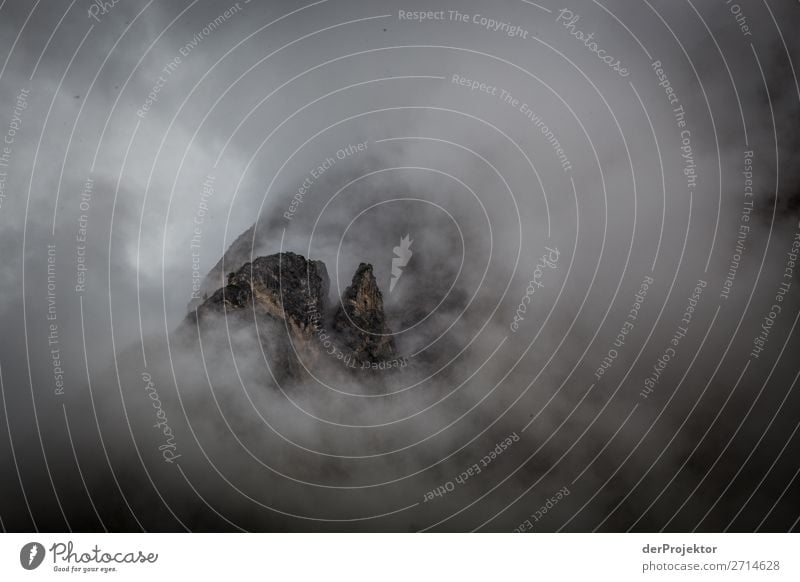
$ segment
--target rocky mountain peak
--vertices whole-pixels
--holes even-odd
[[[213,316],[223,315],[236,319],[245,325],[257,323],[260,340],[284,379],[296,379],[302,376],[304,367],[297,356],[307,364],[313,364],[332,355],[330,345],[338,346],[334,357],[341,360],[376,363],[394,358],[396,353],[394,343],[384,310],[383,298],[370,265],[361,262],[335,311],[328,306],[329,279],[324,262],[309,260],[295,253],[285,252],[257,258],[228,275],[227,285],[216,291],[190,314],[189,323],[206,325],[214,321]],[[332,320],[330,335],[325,329]]]
[[[342,303],[350,306],[351,316],[359,318],[369,318],[370,316],[383,314],[383,297],[373,273],[373,269],[372,265],[365,263],[361,263],[353,277],[351,285],[345,291],[342,298]]]
[[[209,311],[235,310],[250,306],[258,314],[267,314],[275,318],[286,321],[304,330],[314,321],[314,312],[323,313],[327,310],[329,287],[329,279],[324,262],[312,261],[295,253],[287,252],[260,257],[229,274],[227,285],[217,291],[197,309],[200,316]]]
[[[391,359],[396,353],[394,341],[387,323],[384,311],[383,297],[373,273],[373,265],[361,263],[353,276],[352,283],[344,292],[334,318],[334,330],[340,333],[345,344],[355,355],[358,360],[372,362]]]

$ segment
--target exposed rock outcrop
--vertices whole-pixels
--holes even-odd
[[[229,274],[227,285],[214,293],[198,309],[198,315],[202,317],[207,311],[218,312],[223,307],[227,310],[251,307],[256,314],[266,314],[284,321],[298,331],[305,331],[311,322],[310,314],[313,308],[320,312],[326,312],[329,287],[329,279],[325,265],[320,261],[311,261],[294,253],[288,252],[258,258],[251,263],[246,264],[234,273]]]
[[[350,362],[374,363],[392,359],[396,354],[395,344],[385,316],[382,295],[370,265],[361,263],[334,313],[328,302],[329,279],[325,263],[313,261],[294,253],[288,252],[261,257],[228,275],[228,284],[216,291],[189,315],[187,323],[202,328],[216,325],[218,317],[223,316],[243,326],[255,327],[275,377],[281,381],[301,380],[306,369],[326,360]]]
[[[333,328],[340,336],[344,344],[355,356],[358,361],[373,362],[392,359],[396,353],[394,341],[386,321],[382,294],[374,277],[372,265],[361,263],[354,276],[351,284],[344,292],[339,306],[334,317]]]

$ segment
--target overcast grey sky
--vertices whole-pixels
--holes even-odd
[[[0,514],[7,529],[146,528],[341,529],[340,519],[396,512],[393,516],[353,523],[358,529],[513,529],[563,486],[574,491],[541,527],[548,530],[709,529],[796,529],[796,420],[797,284],[789,253],[798,231],[798,8],[794,3],[665,1],[408,3],[396,1],[238,2],[121,0],[116,3],[6,1],[0,5],[0,194],[0,241],[3,407],[0,453],[5,473]],[[205,279],[234,240],[252,226],[250,252],[228,255],[225,272],[256,256],[289,250],[326,262],[335,302],[360,262],[372,263],[391,318],[413,306],[443,309],[397,341],[408,354],[443,332],[437,358],[468,350],[430,384],[374,406],[308,385],[288,396],[265,380],[256,353],[233,353],[221,329],[215,387],[240,434],[235,435],[212,406],[198,348],[176,344],[171,334],[185,317],[194,290],[221,287],[220,271]],[[157,455],[140,377],[155,374],[186,451],[180,471]],[[435,506],[415,504],[514,432],[522,437],[491,469]],[[394,248],[406,233],[414,239],[413,257],[396,291],[388,294]],[[315,418],[360,426],[404,420],[382,428],[340,429]],[[533,278],[541,283],[524,314],[518,309]],[[198,499],[186,481],[201,489],[227,522]],[[244,364],[243,380],[232,372],[236,359]],[[76,468],[88,475],[88,494]]]

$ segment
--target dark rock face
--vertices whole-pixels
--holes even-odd
[[[361,263],[354,276],[351,284],[344,292],[333,321],[333,328],[339,335],[343,343],[355,356],[358,361],[377,362],[394,358],[396,352],[394,342],[384,314],[383,298],[374,276],[372,265]]]
[[[227,286],[217,291],[197,309],[200,316],[210,311],[218,312],[222,309],[233,310],[249,307],[257,314],[266,314],[284,321],[300,330],[305,330],[311,322],[311,311],[326,312],[329,287],[329,280],[326,267],[321,261],[310,261],[299,255],[292,253],[282,253],[259,258],[243,266],[237,272],[229,274]]]
[[[213,317],[223,315],[238,325],[257,329],[258,336],[276,379],[285,381],[302,377],[304,368],[297,355],[307,364],[314,364],[320,353],[318,343],[314,337],[316,314],[326,312],[329,287],[329,280],[326,267],[321,261],[310,261],[295,253],[280,253],[256,259],[228,276],[228,284],[214,293],[189,316],[188,323],[206,326]]]
[[[223,316],[244,326],[257,328],[258,335],[276,378],[283,381],[302,379],[306,367],[313,366],[325,358],[373,363],[395,358],[395,346],[384,312],[383,299],[370,265],[361,263],[332,318],[331,334],[326,333],[326,322],[331,320],[328,301],[329,281],[326,266],[320,261],[312,261],[294,253],[287,252],[261,257],[228,275],[228,284],[215,292],[189,315],[187,324],[201,326],[216,325],[216,317]]]

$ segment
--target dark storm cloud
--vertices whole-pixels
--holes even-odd
[[[108,527],[138,528],[127,502],[146,528],[210,528],[345,528],[281,516],[264,505],[295,514],[334,517],[376,514],[411,505],[476,462],[511,432],[522,436],[479,481],[440,501],[429,516],[413,510],[351,527],[399,529],[424,528],[484,497],[441,527],[509,529],[584,470],[579,493],[560,506],[551,525],[564,524],[585,504],[568,529],[662,528],[694,487],[700,487],[674,527],[692,529],[742,463],[768,422],[745,422],[738,445],[702,480],[722,448],[704,444],[660,502],[654,500],[699,442],[722,404],[720,439],[727,440],[755,400],[769,368],[760,361],[728,403],[740,369],[717,363],[744,360],[785,265],[783,253],[796,229],[796,79],[771,17],[763,7],[749,6],[753,50],[726,6],[698,7],[716,42],[687,4],[653,4],[682,42],[690,61],[651,7],[608,2],[665,69],[688,115],[701,186],[693,200],[690,234],[683,248],[689,217],[679,133],[663,90],[638,44],[593,3],[577,2],[570,9],[606,50],[629,63],[630,79],[597,70],[596,57],[551,14],[520,3],[458,3],[458,11],[522,24],[532,37],[522,42],[472,22],[419,24],[397,20],[397,11],[428,9],[396,2],[302,4],[298,2],[149,4],[122,2],[93,20],[82,6],[69,13],[29,79],[61,11],[35,10],[14,48],[0,86],[2,132],[21,89],[31,88],[0,214],[3,286],[2,370],[13,445],[39,527],[64,528],[54,488],[71,525],[91,529],[100,526],[81,484],[65,427],[65,409],[81,467]],[[254,256],[286,249],[326,261],[334,290],[345,288],[359,262],[371,262],[386,296],[394,245],[411,232],[416,253],[397,295],[387,296],[388,314],[401,324],[408,301],[428,308],[446,294],[460,267],[461,241],[447,216],[426,203],[386,203],[343,230],[362,210],[391,198],[424,198],[451,212],[465,239],[465,265],[444,308],[423,327],[398,339],[407,351],[424,344],[449,325],[481,289],[431,361],[445,361],[474,340],[454,366],[418,392],[372,406],[306,384],[287,397],[275,387],[248,330],[240,330],[233,356],[221,324],[205,355],[218,401],[213,400],[196,344],[164,343],[185,316],[195,272],[210,272],[233,241],[255,223],[254,242],[212,277],[215,282]],[[650,128],[629,80],[647,105],[667,173],[667,211],[653,288],[634,334],[606,379],[587,390],[655,256],[661,217],[661,169]],[[743,151],[754,149],[757,211],[731,301],[722,305],[709,357],[692,358],[714,314],[741,218]],[[577,249],[574,195],[552,148],[516,105],[450,82],[454,73],[502,88],[533,106],[570,155],[580,212]],[[652,400],[638,396],[642,381],[668,345],[698,278],[708,281],[697,320]],[[155,452],[162,443],[143,395],[140,337],[180,447],[188,482]],[[510,322],[546,244],[561,249],[558,267],[544,273],[547,289],[519,335],[509,334]],[[67,394],[54,396],[47,295],[47,248],[56,245],[57,313]],[[28,2],[7,2],[0,14],[0,38],[7,52],[30,13]],[[404,418],[448,395],[462,381],[466,385],[426,414],[385,430],[347,429],[317,421],[308,414],[360,426]],[[74,293],[81,215],[88,215],[87,291]],[[765,400],[777,407],[796,370],[782,364],[771,378]],[[720,504],[706,526],[721,529],[738,509],[740,492]],[[390,452],[413,444],[453,423],[436,438],[375,460],[334,459],[310,451],[354,456]],[[7,504],[1,516],[19,530],[31,527],[24,504]],[[290,221],[283,215],[311,170],[318,174]],[[401,48],[350,56],[314,70],[322,61],[393,45],[442,45],[448,49]],[[649,429],[648,437],[606,490],[598,489]],[[761,446],[774,452],[790,433],[782,421]],[[793,292],[778,328],[785,338],[797,307]],[[797,22],[796,7],[770,7],[778,23]],[[17,482],[4,480],[3,499],[23,499]],[[441,141],[401,140],[378,144],[376,139],[430,137],[466,146],[474,153]],[[339,150],[365,141],[368,151],[338,159]],[[566,453],[590,424],[594,442]],[[319,488],[395,481],[392,485],[356,490]],[[88,176],[94,181],[88,211],[79,204]],[[798,58],[796,37],[782,25],[790,56]],[[746,306],[746,318],[731,350],[725,349]],[[778,188],[771,104],[777,131],[780,178]],[[93,29],[61,82],[65,69],[91,24]],[[659,414],[686,370],[690,370],[668,409]],[[198,263],[193,262],[191,236],[200,236]],[[525,351],[557,300],[536,345]],[[542,192],[522,151],[542,174]],[[753,59],[754,49],[764,70],[768,93]],[[618,428],[637,404],[639,411],[619,434]],[[213,195],[203,198],[203,184],[212,176]],[[13,466],[7,442],[2,450],[5,467]],[[260,27],[294,10],[299,11],[266,29]],[[505,341],[474,379],[464,382]],[[618,382],[637,360],[622,390]],[[610,441],[598,463],[586,465]],[[40,428],[31,423],[34,399]],[[502,297],[497,313],[476,336]],[[21,310],[24,266],[26,310]]]

